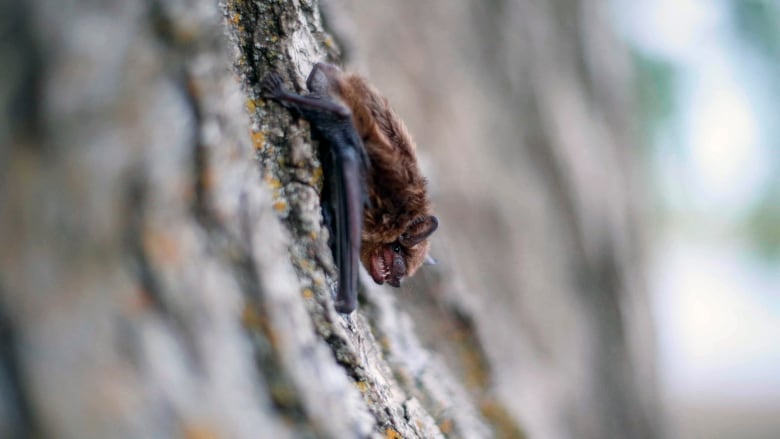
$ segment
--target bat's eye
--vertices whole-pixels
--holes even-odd
[[[396,253],[400,253],[401,249],[401,246],[398,244],[394,244],[392,250]]]

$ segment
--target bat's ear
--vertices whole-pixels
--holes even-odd
[[[438,220],[436,216],[430,215],[425,215],[417,218],[409,225],[405,233],[399,238],[399,242],[406,247],[411,247],[423,241],[436,231],[438,227]]]
[[[313,67],[306,81],[308,90],[313,93],[318,94],[327,94],[333,81],[337,78],[340,73],[340,69],[333,65],[321,62],[317,62]]]

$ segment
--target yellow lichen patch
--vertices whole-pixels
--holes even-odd
[[[453,429],[453,420],[448,418],[443,420],[443,421],[439,423],[439,428],[442,433],[447,434],[451,433]]]
[[[487,385],[488,379],[488,371],[485,369],[483,361],[479,353],[469,348],[465,348],[461,350],[461,358],[463,363],[466,367],[466,386],[472,389],[483,388]]]
[[[198,35],[197,29],[192,27],[181,27],[176,30],[175,37],[176,41],[182,44],[186,44],[190,43],[194,41]]]
[[[480,405],[480,411],[485,418],[489,421],[496,431],[496,436],[509,439],[525,439],[525,435],[515,421],[509,414],[503,406],[494,401],[485,399]]]
[[[329,48],[333,48],[334,46],[334,42],[331,36],[327,36],[323,42],[325,46]]]
[[[265,174],[264,180],[268,186],[272,189],[278,189],[282,187],[282,184],[280,180],[276,178],[269,174]]]
[[[265,316],[261,314],[253,304],[247,303],[244,307],[242,313],[241,320],[244,327],[253,331],[258,331],[264,334],[270,344],[276,346],[278,340],[269,322]]]
[[[312,290],[308,288],[304,288],[302,292],[303,297],[306,299],[312,299],[314,296],[314,294]]]
[[[385,438],[388,439],[403,439],[403,437],[400,433],[395,430],[391,428],[387,428],[385,434]]]
[[[184,439],[217,439],[221,436],[211,427],[206,425],[194,424],[187,424],[185,423],[182,427],[182,435]]]
[[[356,381],[356,386],[361,393],[366,393],[364,392],[368,391],[368,384],[364,381],[358,381],[357,383]]]
[[[281,383],[272,383],[269,390],[271,394],[272,399],[278,404],[284,407],[294,407],[297,399],[297,394],[295,390],[288,385]]]
[[[261,316],[258,313],[254,306],[247,304],[243,308],[241,321],[244,327],[252,329],[261,329],[263,325]]]
[[[241,18],[241,15],[238,13],[232,13],[230,17],[230,22],[235,25],[236,25],[240,22]]]
[[[305,270],[308,271],[309,271],[312,269],[312,265],[310,261],[306,259],[301,259],[299,262],[300,267]]]
[[[258,150],[262,149],[265,143],[265,134],[261,131],[253,131],[251,134],[252,143],[254,148]]]
[[[312,184],[316,186],[319,186],[322,182],[323,175],[323,171],[322,167],[316,167],[312,172]]]
[[[309,234],[309,238],[313,240],[316,240],[318,236],[317,232],[315,231],[311,231]]]
[[[250,113],[254,113],[257,107],[255,100],[250,99],[246,101],[246,107],[248,112]]]

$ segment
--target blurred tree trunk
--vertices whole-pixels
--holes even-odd
[[[656,433],[652,394],[639,385],[634,330],[648,329],[625,313],[645,314],[635,261],[633,210],[625,191],[627,153],[618,149],[625,102],[603,91],[602,75],[583,60],[572,83],[536,84],[556,77],[532,70],[556,67],[503,58],[514,53],[514,39],[502,34],[503,52],[487,50],[464,75],[483,75],[474,65],[508,63],[458,97],[460,108],[495,132],[472,147],[484,148],[472,166],[469,149],[459,149],[459,164],[442,159],[442,174],[431,179],[434,187],[450,187],[453,165],[476,169],[502,146],[518,165],[528,152],[542,171],[517,181],[502,175],[484,185],[438,189],[447,230],[438,244],[465,258],[450,257],[399,292],[366,284],[359,311],[348,318],[333,312],[331,262],[320,220],[318,193],[322,176],[306,124],[258,98],[258,80],[273,69],[300,87],[313,62],[338,58],[337,43],[324,32],[317,1],[274,2],[185,0],[110,1],[99,2],[36,0],[0,4],[2,81],[0,143],[0,437],[104,438],[109,437],[457,437],[521,437],[523,429],[538,437],[651,437]],[[445,105],[426,98],[439,72],[419,72],[418,83],[407,77],[432,58],[399,40],[404,62],[380,76],[393,92],[410,80],[408,105]],[[472,257],[504,257],[508,247],[480,253],[506,237],[500,231],[538,227],[548,213],[557,219],[520,246],[522,273],[512,278],[497,267],[475,264]],[[451,25],[473,14],[474,31],[506,31],[528,20],[518,3],[495,4],[507,10],[455,8]],[[452,141],[446,114],[410,122],[426,145]],[[550,212],[533,216],[530,204],[508,202],[506,191],[516,183]],[[521,134],[489,116],[514,109],[535,128]],[[578,118],[594,101],[604,119],[591,130]],[[606,142],[585,154],[586,170],[571,150],[595,137]],[[472,94],[484,85],[513,92],[479,101]],[[477,208],[473,217],[454,214],[460,197]],[[357,46],[384,36],[380,27],[349,42]],[[480,291],[479,299],[468,300],[459,275]],[[465,234],[486,237],[470,254]],[[533,57],[560,52],[527,44]],[[560,94],[528,93],[526,79],[538,90],[560,89]],[[411,12],[413,4],[399,3],[389,16]],[[581,35],[562,33],[558,40],[574,44]],[[377,69],[392,60],[364,56]],[[609,186],[587,184],[587,178],[607,178]],[[520,78],[506,74],[516,65],[525,66]],[[534,303],[542,293],[561,303]],[[350,16],[334,6],[328,19]],[[621,72],[608,89],[623,87]],[[492,26],[501,16],[513,25]],[[586,48],[566,46],[575,55]],[[556,119],[559,104],[568,112]],[[447,153],[432,147],[431,157]],[[414,32],[430,30],[423,22]]]
[[[469,311],[491,367],[490,384],[504,405],[532,437],[559,438],[658,437],[664,435],[656,386],[654,339],[644,275],[643,238],[645,202],[632,117],[629,55],[613,34],[608,1],[598,0],[506,0],[490,2],[405,0],[377,5],[354,0],[327,0],[333,7],[332,28],[354,59],[397,106],[432,166],[429,170],[442,226],[432,253],[454,271],[446,276],[465,280],[457,289],[430,276],[414,281],[419,288],[405,297],[409,310],[421,323],[430,310],[418,303],[426,291],[440,291],[441,299]],[[431,331],[418,326],[420,335]]]

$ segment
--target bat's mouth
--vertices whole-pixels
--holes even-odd
[[[380,285],[386,282],[395,287],[400,287],[400,279],[398,276],[394,276],[392,269],[395,255],[391,248],[386,247],[381,249],[371,256],[371,269],[369,270],[372,277],[375,282]]]

